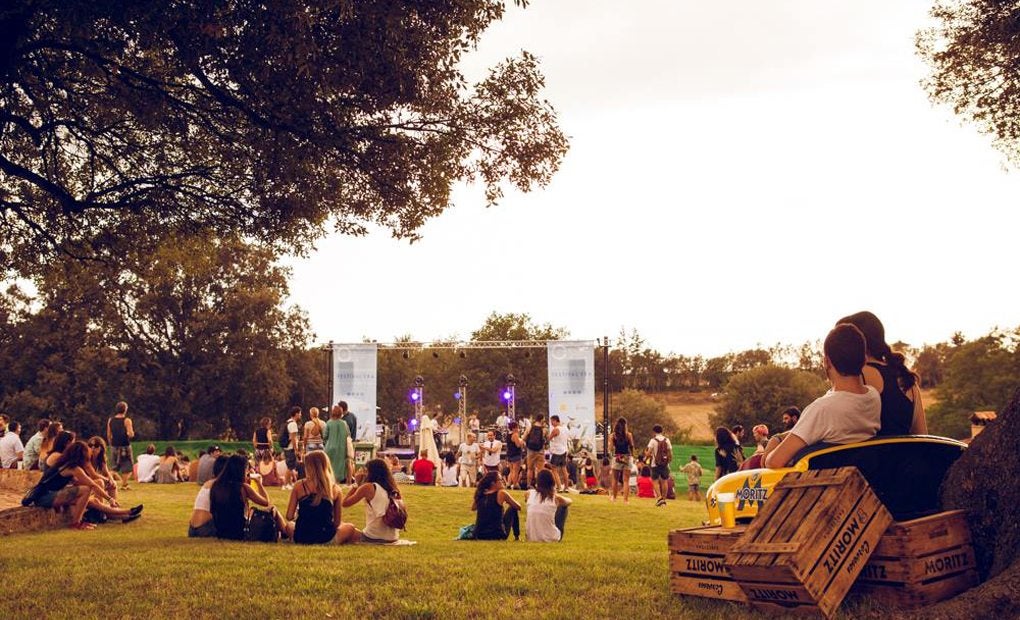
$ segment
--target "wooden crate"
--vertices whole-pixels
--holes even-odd
[[[773,490],[769,499],[741,538],[726,555],[725,563],[751,603],[767,612],[795,612],[832,616],[873,553],[880,538],[892,521],[892,517],[855,467],[789,473]]]
[[[883,603],[903,608],[914,608],[931,604],[950,598],[976,585],[978,578],[966,511],[956,510],[909,521],[893,523],[880,540],[875,552],[854,585],[853,592],[875,598]]]
[[[733,580],[724,563],[725,554],[745,531],[746,526],[739,525],[732,529],[725,529],[718,526],[704,526],[671,531],[668,536],[669,552],[670,587],[672,593],[678,595],[747,602],[745,593]]]

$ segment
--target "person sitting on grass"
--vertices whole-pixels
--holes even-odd
[[[155,483],[166,484],[175,483],[180,481],[180,465],[177,456],[177,452],[173,447],[168,445],[165,450],[155,474]]]
[[[260,478],[250,478],[247,457],[239,454],[230,455],[223,470],[212,484],[210,492],[210,511],[213,517],[217,539],[244,540],[247,532],[249,502],[265,507],[271,507]],[[248,483],[254,481],[254,486]]]
[[[520,526],[519,513],[521,506],[505,489],[502,478],[495,472],[487,472],[479,482],[474,497],[471,509],[476,512],[476,518],[474,532],[474,540],[507,540],[512,530],[515,540],[520,540]]]
[[[611,486],[611,480],[614,476],[609,457],[603,457],[601,461],[598,476],[598,485],[599,487],[608,491]]]
[[[412,464],[412,470],[415,484],[420,485],[426,485],[430,486],[435,484],[435,465],[432,461],[428,459],[428,450],[421,450],[419,457]]]
[[[334,471],[328,455],[325,451],[315,451],[308,454],[305,459],[305,478],[296,483],[291,493],[286,514],[286,521],[283,525],[283,533],[297,544],[324,544],[333,542],[337,537],[342,511],[342,495],[341,490],[334,477]]]
[[[881,426],[881,398],[875,388],[865,385],[861,375],[866,357],[865,338],[858,328],[849,324],[840,324],[830,331],[823,344],[825,372],[833,388],[806,407],[796,425],[775,450],[766,456],[765,467],[778,468],[787,466],[796,454],[806,447],[823,442],[829,444],[844,444],[860,442],[875,436]]]
[[[598,488],[599,484],[596,470],[591,457],[585,457],[584,462],[581,468],[580,477],[586,490],[594,490]]]
[[[136,471],[136,480],[140,483],[150,483],[154,482],[156,476],[156,472],[159,467],[162,458],[156,454],[156,448],[155,444],[149,443],[144,454],[140,454],[137,458],[135,467]]]
[[[442,458],[441,486],[448,487],[458,487],[458,468],[456,458],[452,452],[446,451]]]
[[[526,502],[527,506],[526,533],[528,542],[560,542],[564,534],[568,507],[572,503],[571,499],[556,493],[553,472],[549,469],[541,469],[536,476],[535,489],[529,489]]]
[[[188,538],[216,537],[216,531],[211,510],[211,489],[215,479],[219,477],[228,462],[228,456],[220,455],[213,462],[212,473],[213,479],[208,481],[201,486],[194,502],[192,515],[189,523]]]
[[[352,493],[348,494],[342,501],[342,506],[348,509],[364,499],[365,505],[365,530],[358,530],[352,523],[341,523],[336,540],[338,544],[368,543],[373,544],[390,544],[399,540],[399,530],[391,527],[384,522],[383,518],[388,508],[391,498],[400,499],[400,492],[385,461],[377,458],[367,461],[365,481]],[[427,452],[423,450],[423,458],[427,456]]]
[[[399,484],[406,484],[413,483],[413,479],[407,474],[407,465],[401,465],[398,470],[392,473],[395,481]]]
[[[636,483],[637,489],[637,498],[656,498],[655,488],[655,484],[651,477],[651,468],[645,464],[641,469]]]

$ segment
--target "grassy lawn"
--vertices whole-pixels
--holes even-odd
[[[695,525],[703,518],[704,506],[680,500],[658,509],[651,500],[632,499],[630,504],[612,503],[605,497],[575,495],[564,542],[557,544],[452,541],[459,527],[472,521],[469,489],[404,488],[411,517],[406,537],[419,542],[413,547],[307,547],[284,543],[273,545],[189,539],[184,535],[197,486],[187,483],[176,485],[137,485],[125,494],[124,504],[145,503],[144,517],[133,524],[109,523],[91,532],[61,531],[2,538],[0,560],[4,581],[5,600],[5,617],[173,617],[492,618],[764,618],[742,605],[673,597],[668,592],[666,535],[669,529]],[[363,525],[363,506],[346,511],[344,519]],[[286,507],[285,492],[273,489],[270,494],[277,507]]]

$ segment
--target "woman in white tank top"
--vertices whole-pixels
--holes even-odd
[[[369,543],[382,544],[393,543],[399,539],[399,530],[389,526],[382,520],[388,508],[391,494],[396,498],[400,497],[399,490],[385,461],[381,459],[373,459],[366,464],[366,480],[352,493],[343,499],[342,504],[344,508],[352,507],[361,500],[365,501],[365,518],[366,524],[364,530],[359,530],[351,523],[341,523],[335,541],[338,544]]]

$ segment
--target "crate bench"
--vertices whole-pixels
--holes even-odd
[[[747,602],[747,598],[740,586],[734,582],[724,562],[725,555],[745,531],[747,526],[739,525],[732,529],[725,529],[719,526],[702,526],[671,531],[668,536],[670,581],[670,590],[674,595],[702,597],[714,599]]]

